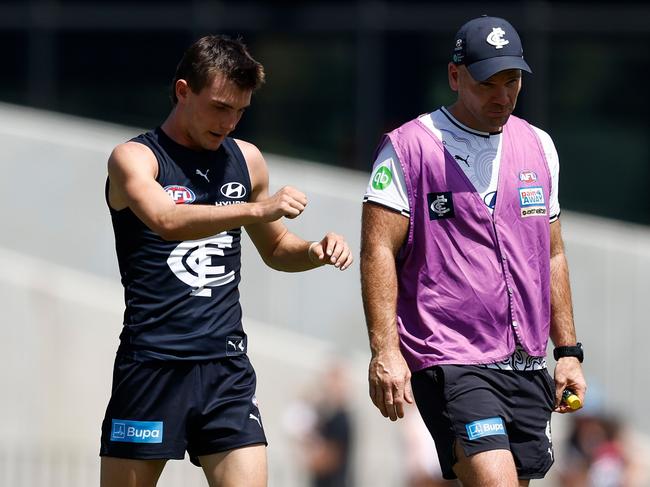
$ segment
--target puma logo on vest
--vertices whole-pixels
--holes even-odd
[[[204,174],[200,169],[196,169],[195,175],[196,174],[202,176],[208,182],[210,182],[207,175],[209,171],[209,169],[206,170]]]

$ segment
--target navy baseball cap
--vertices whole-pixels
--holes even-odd
[[[523,57],[523,50],[520,38],[516,30],[509,22],[502,18],[483,16],[469,21],[460,28],[455,37],[455,44],[452,56],[452,62],[457,65],[465,65],[473,78],[478,81],[484,81],[498,72],[509,69],[518,69],[533,73]]]

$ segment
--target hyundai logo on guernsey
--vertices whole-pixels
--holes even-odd
[[[522,217],[538,216],[542,216],[547,214],[544,195],[542,187],[537,186],[533,187],[529,187],[519,188],[520,205]]]
[[[136,421],[117,419],[112,419],[111,433],[110,440],[116,442],[139,443],[162,443],[163,439],[163,421]]]
[[[475,440],[486,436],[499,435],[506,435],[504,423],[501,417],[493,417],[472,422],[465,425],[469,440]]]
[[[238,199],[244,197],[246,194],[246,189],[242,183],[236,182],[230,182],[221,186],[220,191],[222,195],[228,198],[233,199]]]
[[[175,185],[171,185],[164,187],[164,191],[173,199],[176,204],[186,204],[191,203],[195,201],[196,197],[193,191],[185,186]]]

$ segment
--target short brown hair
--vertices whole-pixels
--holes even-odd
[[[186,50],[177,67],[171,88],[171,99],[174,106],[178,101],[175,88],[177,80],[182,79],[186,80],[192,92],[199,93],[210,81],[216,72],[220,72],[242,89],[255,91],[264,83],[265,79],[264,69],[261,63],[252,58],[241,38],[234,39],[224,35],[209,35],[199,39]]]

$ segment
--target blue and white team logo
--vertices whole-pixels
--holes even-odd
[[[542,216],[547,215],[547,208],[546,210],[543,188],[538,186],[528,187],[519,188],[519,193],[521,213],[521,217]]]
[[[453,218],[455,215],[454,205],[452,192],[437,192],[427,194],[428,209],[430,220],[436,220],[449,218]]]
[[[491,32],[487,35],[486,41],[497,49],[502,49],[506,45],[510,42],[504,38],[506,34],[504,30],[500,27],[493,27]]]
[[[493,417],[472,422],[465,425],[469,440],[473,440],[487,436],[498,435],[506,435],[505,427],[501,417]]]
[[[226,272],[225,266],[216,264],[219,258],[224,256],[224,248],[232,248],[233,237],[226,232],[204,239],[183,241],[170,254],[167,263],[172,272],[182,281],[192,288],[191,296],[212,297],[211,288],[225,285],[233,281],[235,277],[235,271]]]
[[[163,439],[163,421],[136,421],[117,419],[112,419],[110,440],[116,442],[139,443],[162,443]]]

